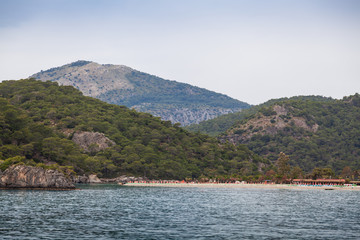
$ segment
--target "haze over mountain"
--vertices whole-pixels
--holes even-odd
[[[211,119],[224,114],[237,112],[250,107],[249,104],[233,99],[225,95],[214,92],[187,84],[162,79],[162,78],[138,71],[126,66],[120,65],[103,64],[87,61],[78,61],[73,63],[43,71],[29,77],[44,81],[50,81],[57,82],[61,85],[68,85],[73,86],[83,92],[84,95],[94,97],[109,103],[120,105],[124,105],[142,112],[146,112],[162,118],[164,120],[169,120],[174,123],[178,122],[183,126]]]

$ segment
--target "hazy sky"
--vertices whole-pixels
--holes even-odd
[[[264,102],[272,98],[287,97],[297,95],[320,95],[338,98],[360,92],[360,1],[356,0],[180,0],[128,0],[0,0],[0,80],[25,78],[34,73],[78,60],[88,60],[105,64],[120,64],[167,79],[183,82],[225,94],[237,99],[253,104]]]

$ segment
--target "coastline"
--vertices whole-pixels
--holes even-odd
[[[78,188],[58,188],[50,187],[52,188],[44,187],[45,188],[39,187],[0,187],[0,190],[36,190],[53,191],[66,191],[81,190]]]
[[[223,183],[127,183],[121,186],[130,187],[167,187],[190,188],[232,188],[255,189],[276,189],[299,190],[351,190],[358,191],[360,190],[360,186],[346,186],[342,187],[338,186],[306,186],[302,185],[284,184],[239,184],[231,183],[227,184]]]

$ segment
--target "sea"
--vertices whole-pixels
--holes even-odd
[[[152,239],[156,240],[163,239],[308,239],[360,239],[360,191],[328,191],[316,189],[312,190],[278,189],[208,188],[150,187],[129,187],[117,185],[79,185],[80,190],[68,191],[11,190],[0,190],[0,239]]]

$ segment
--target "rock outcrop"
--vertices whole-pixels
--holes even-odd
[[[89,175],[88,180],[89,178],[89,183],[101,183],[102,181],[96,176],[98,175],[93,174],[91,175]]]
[[[82,183],[86,184],[97,183],[124,183],[132,181],[142,181],[145,179],[141,177],[128,176],[124,175],[114,178],[98,178],[96,174],[92,174],[88,176],[84,175],[80,176],[72,176],[72,182],[75,183]]]
[[[72,176],[71,179],[72,177],[72,182],[77,184],[78,183],[84,184],[89,183],[89,177],[84,175],[82,176]]]
[[[64,174],[56,170],[44,169],[39,167],[35,167],[23,165],[13,165],[6,169],[0,176],[0,188],[32,188],[55,189],[75,189],[75,187],[68,178],[65,177]]]
[[[142,106],[134,106],[133,108],[138,111],[147,112],[164,120],[173,122],[174,123],[181,123],[181,125],[185,126],[193,124],[197,124],[203,121],[207,121],[208,120],[213,119],[221,115],[238,112],[242,110],[241,108],[228,108],[212,107],[208,106],[208,107],[187,108],[183,108],[170,105],[165,105],[161,106],[157,106],[157,108],[153,107],[148,110],[146,107],[148,107],[148,105],[144,107]]]
[[[114,145],[115,145],[115,142],[114,142],[108,138],[102,133],[96,132],[75,132],[72,138],[72,141],[76,143],[78,145],[86,152],[97,152],[105,149]]]
[[[93,62],[85,61],[78,61],[73,63],[60,67],[50,69],[46,71],[42,71],[31,76],[32,77],[44,81],[55,81],[62,85],[69,85],[75,87],[84,93],[84,95],[94,97],[112,90],[119,89],[133,89],[134,85],[125,76],[133,71],[133,69],[122,65],[101,65]]]
[[[73,183],[77,183],[86,184],[91,183],[89,184],[94,183],[102,183],[104,182],[103,179],[99,179],[96,174],[92,174],[88,176],[84,175],[82,176],[72,176],[72,179]],[[113,182],[115,182],[114,180]]]

